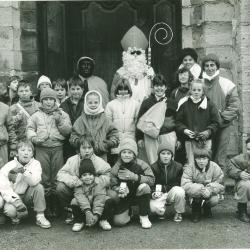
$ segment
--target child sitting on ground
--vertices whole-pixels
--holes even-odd
[[[111,226],[108,221],[108,219],[112,219],[112,217],[114,206],[114,201],[106,195],[106,183],[99,178],[96,178],[96,171],[91,159],[85,159],[81,161],[79,173],[81,184],[74,189],[74,198],[71,203],[72,207],[73,214],[75,221],[75,223],[72,228],[72,231],[79,232],[83,228],[85,224],[90,227],[95,225],[99,220],[99,226],[104,230],[111,230]]]
[[[58,79],[52,82],[52,88],[55,90],[57,98],[56,101],[56,102],[59,107],[61,103],[65,101],[68,97],[67,98],[68,87],[67,82],[66,80],[62,78],[58,78]]]
[[[41,166],[39,162],[33,158],[34,152],[34,148],[31,142],[27,141],[22,141],[17,144],[17,157],[13,160],[9,162],[0,170],[0,174],[8,178],[11,183],[12,191],[10,199],[5,198],[6,202],[4,206],[4,212],[7,216],[11,218],[12,222],[19,223],[20,219],[25,215],[26,208],[23,204],[33,207],[37,214],[36,217],[36,224],[43,228],[50,228],[51,226],[50,222],[45,218],[44,213],[46,206],[44,194],[44,187],[40,184],[42,171]],[[15,191],[16,195],[13,194]],[[21,200],[18,198],[21,197]],[[5,195],[2,197],[6,197]]]
[[[90,134],[95,141],[95,145],[94,152],[96,155],[101,157],[105,160],[107,160],[107,152],[111,149],[117,147],[119,143],[119,138],[118,131],[110,120],[105,116],[103,107],[102,106],[102,98],[101,94],[97,91],[88,91],[85,96],[84,111],[74,124],[73,127],[70,139],[70,143],[77,149],[80,136],[86,134]]]

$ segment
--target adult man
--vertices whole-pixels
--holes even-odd
[[[215,104],[219,111],[221,120],[219,128],[214,138],[213,145],[213,154],[214,152],[213,160],[224,170],[226,166],[227,153],[227,149],[229,142],[232,122],[237,118],[239,109],[239,100],[237,90],[237,88],[233,82],[225,78],[220,76],[220,72],[219,70],[220,66],[220,62],[218,58],[215,54],[209,54],[203,58],[202,63],[202,68],[204,71],[202,75],[205,83],[205,92],[208,98]]]
[[[250,219],[247,214],[247,203],[250,199],[250,139],[249,137],[246,141],[246,152],[232,158],[229,163],[227,170],[228,175],[232,178],[236,180],[235,192],[235,199],[237,200],[238,204],[238,214],[239,220],[243,221],[244,222],[249,222],[250,220]]]
[[[144,99],[150,95],[151,91],[151,80],[154,76],[154,72],[152,68],[147,65],[145,51],[148,45],[148,41],[144,34],[140,29],[135,26],[129,29],[122,39],[121,44],[124,51],[122,57],[123,62],[123,66],[116,71],[118,72],[115,73],[111,88],[111,99],[115,98],[114,91],[115,93],[116,86],[120,78],[124,78],[128,80],[131,86],[132,92],[132,97],[141,103]]]
[[[84,88],[86,91],[95,90],[99,92],[102,95],[103,107],[105,107],[109,100],[109,95],[107,87],[107,85],[104,80],[97,76],[93,75],[94,67],[95,63],[93,59],[89,57],[85,56],[80,58],[77,62],[76,70],[78,75],[80,78],[84,83]]]

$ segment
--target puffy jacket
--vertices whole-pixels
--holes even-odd
[[[65,184],[69,187],[72,188],[79,182],[79,170],[81,159],[80,155],[77,154],[69,158],[65,164],[59,171],[57,175],[57,181],[63,182]],[[100,180],[101,179],[104,182],[106,186],[109,186],[110,180],[110,176],[109,174],[111,169],[109,164],[101,158],[93,154],[91,157],[91,160],[93,164],[96,171],[96,174]]]
[[[68,114],[61,110],[60,109],[61,115],[61,116],[60,120],[58,124],[56,124],[53,114],[47,114],[41,110],[39,110],[32,115],[28,121],[27,132],[27,138],[31,140],[34,136],[35,137],[39,138],[42,142],[38,145],[40,146],[47,147],[51,147],[62,146],[66,136],[70,134],[72,127]]]
[[[97,215],[101,216],[104,208],[105,202],[108,197],[107,195],[106,197],[106,187],[105,183],[98,178],[95,178],[94,183],[89,186],[84,185],[75,188],[74,191],[74,196],[79,206],[82,211],[90,210],[95,214],[99,214]]]
[[[40,183],[41,179],[42,169],[39,161],[35,160],[34,158],[29,161],[26,165],[22,165],[17,159],[18,158],[13,158],[15,159],[11,161],[4,165],[0,171],[0,174],[2,174],[6,177],[9,178],[11,174],[16,174],[16,180],[14,184],[13,182],[13,190],[18,194],[24,194],[29,186],[34,186]],[[20,173],[20,169],[24,169],[24,173]]]
[[[229,176],[237,181],[238,181],[242,178],[240,178],[240,173],[245,170],[246,172],[250,173],[250,167],[249,162],[250,160],[248,155],[246,154],[241,154],[234,157],[230,160],[228,165],[227,168],[227,172],[228,176]]]
[[[188,196],[193,197],[200,197],[201,195],[201,188],[205,186],[209,183],[209,188],[212,194],[217,194],[223,191],[224,187],[221,183],[224,176],[223,172],[219,166],[214,162],[210,161],[208,166],[205,168],[205,172],[200,169],[195,165],[188,165],[184,170],[184,172],[181,181],[181,186],[185,191]]]
[[[15,129],[13,121],[11,118],[9,114],[9,106],[1,102],[0,103],[0,146],[4,145],[8,143],[9,143],[10,149],[15,149],[16,147],[17,142],[16,139]]]
[[[120,141],[124,138],[131,138],[135,140],[135,124],[137,120],[137,117],[140,105],[137,101],[129,97],[125,98],[121,97],[121,98],[117,97],[119,98],[113,100],[107,104],[105,111],[106,116],[114,125],[118,130],[119,132],[119,137]],[[113,150],[114,153],[117,153],[117,151]]]
[[[119,140],[118,131],[111,121],[107,118],[106,117],[104,113],[103,113],[93,116],[83,113],[76,121],[73,126],[72,132],[70,138],[70,142],[76,149],[78,146],[78,142],[80,137],[85,134],[90,134],[95,141],[95,154],[100,155],[107,153],[108,149],[109,149],[107,144],[106,141],[108,141],[112,142],[113,146],[113,147],[117,147],[119,143]]]
[[[239,111],[239,99],[238,95],[237,88],[233,82],[228,79],[225,78],[218,75],[215,77],[210,81],[207,79],[205,79],[205,92],[207,97],[215,104],[218,109],[220,113],[221,118],[222,118],[220,126],[223,127],[229,126],[233,120],[237,118]]]

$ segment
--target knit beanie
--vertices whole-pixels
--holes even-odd
[[[81,176],[85,173],[87,173],[91,174],[95,176],[96,174],[96,172],[93,164],[91,160],[92,159],[83,159],[80,164],[79,171],[79,176]]]
[[[157,154],[158,152],[158,156],[163,150],[167,150],[171,152],[172,156],[174,155],[174,150],[175,152],[174,146],[169,143],[165,141],[163,142],[161,142],[158,147]]]
[[[196,148],[194,151],[194,158],[203,157],[208,157],[206,158],[211,159],[212,154],[211,150],[210,150],[203,148]]]
[[[52,98],[56,100],[56,93],[53,89],[49,88],[44,88],[46,89],[43,89],[40,95],[40,101],[43,102],[41,101],[45,98]]]
[[[37,88],[39,88],[40,84],[43,83],[49,83],[51,88],[52,88],[52,84],[51,81],[47,76],[43,75],[38,79]]]
[[[123,141],[122,139],[118,148],[119,154],[122,153],[120,152],[127,149],[132,151],[135,155],[136,157],[138,154],[138,150],[136,142],[133,139],[129,138],[124,138]]]
[[[204,70],[205,63],[208,61],[214,61],[217,67],[217,71],[220,67],[220,62],[218,57],[217,56],[217,55],[211,53],[211,54],[206,55],[202,60],[202,69]]]

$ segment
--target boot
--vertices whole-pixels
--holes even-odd
[[[201,217],[201,200],[196,198],[194,198],[192,204],[192,222],[196,223],[200,221]]]
[[[247,214],[247,203],[238,203],[238,216],[240,221],[245,222],[249,222],[250,220],[249,216]]]
[[[211,206],[210,206],[208,202],[204,202],[203,207],[203,213],[204,217],[208,218],[212,218]]]

